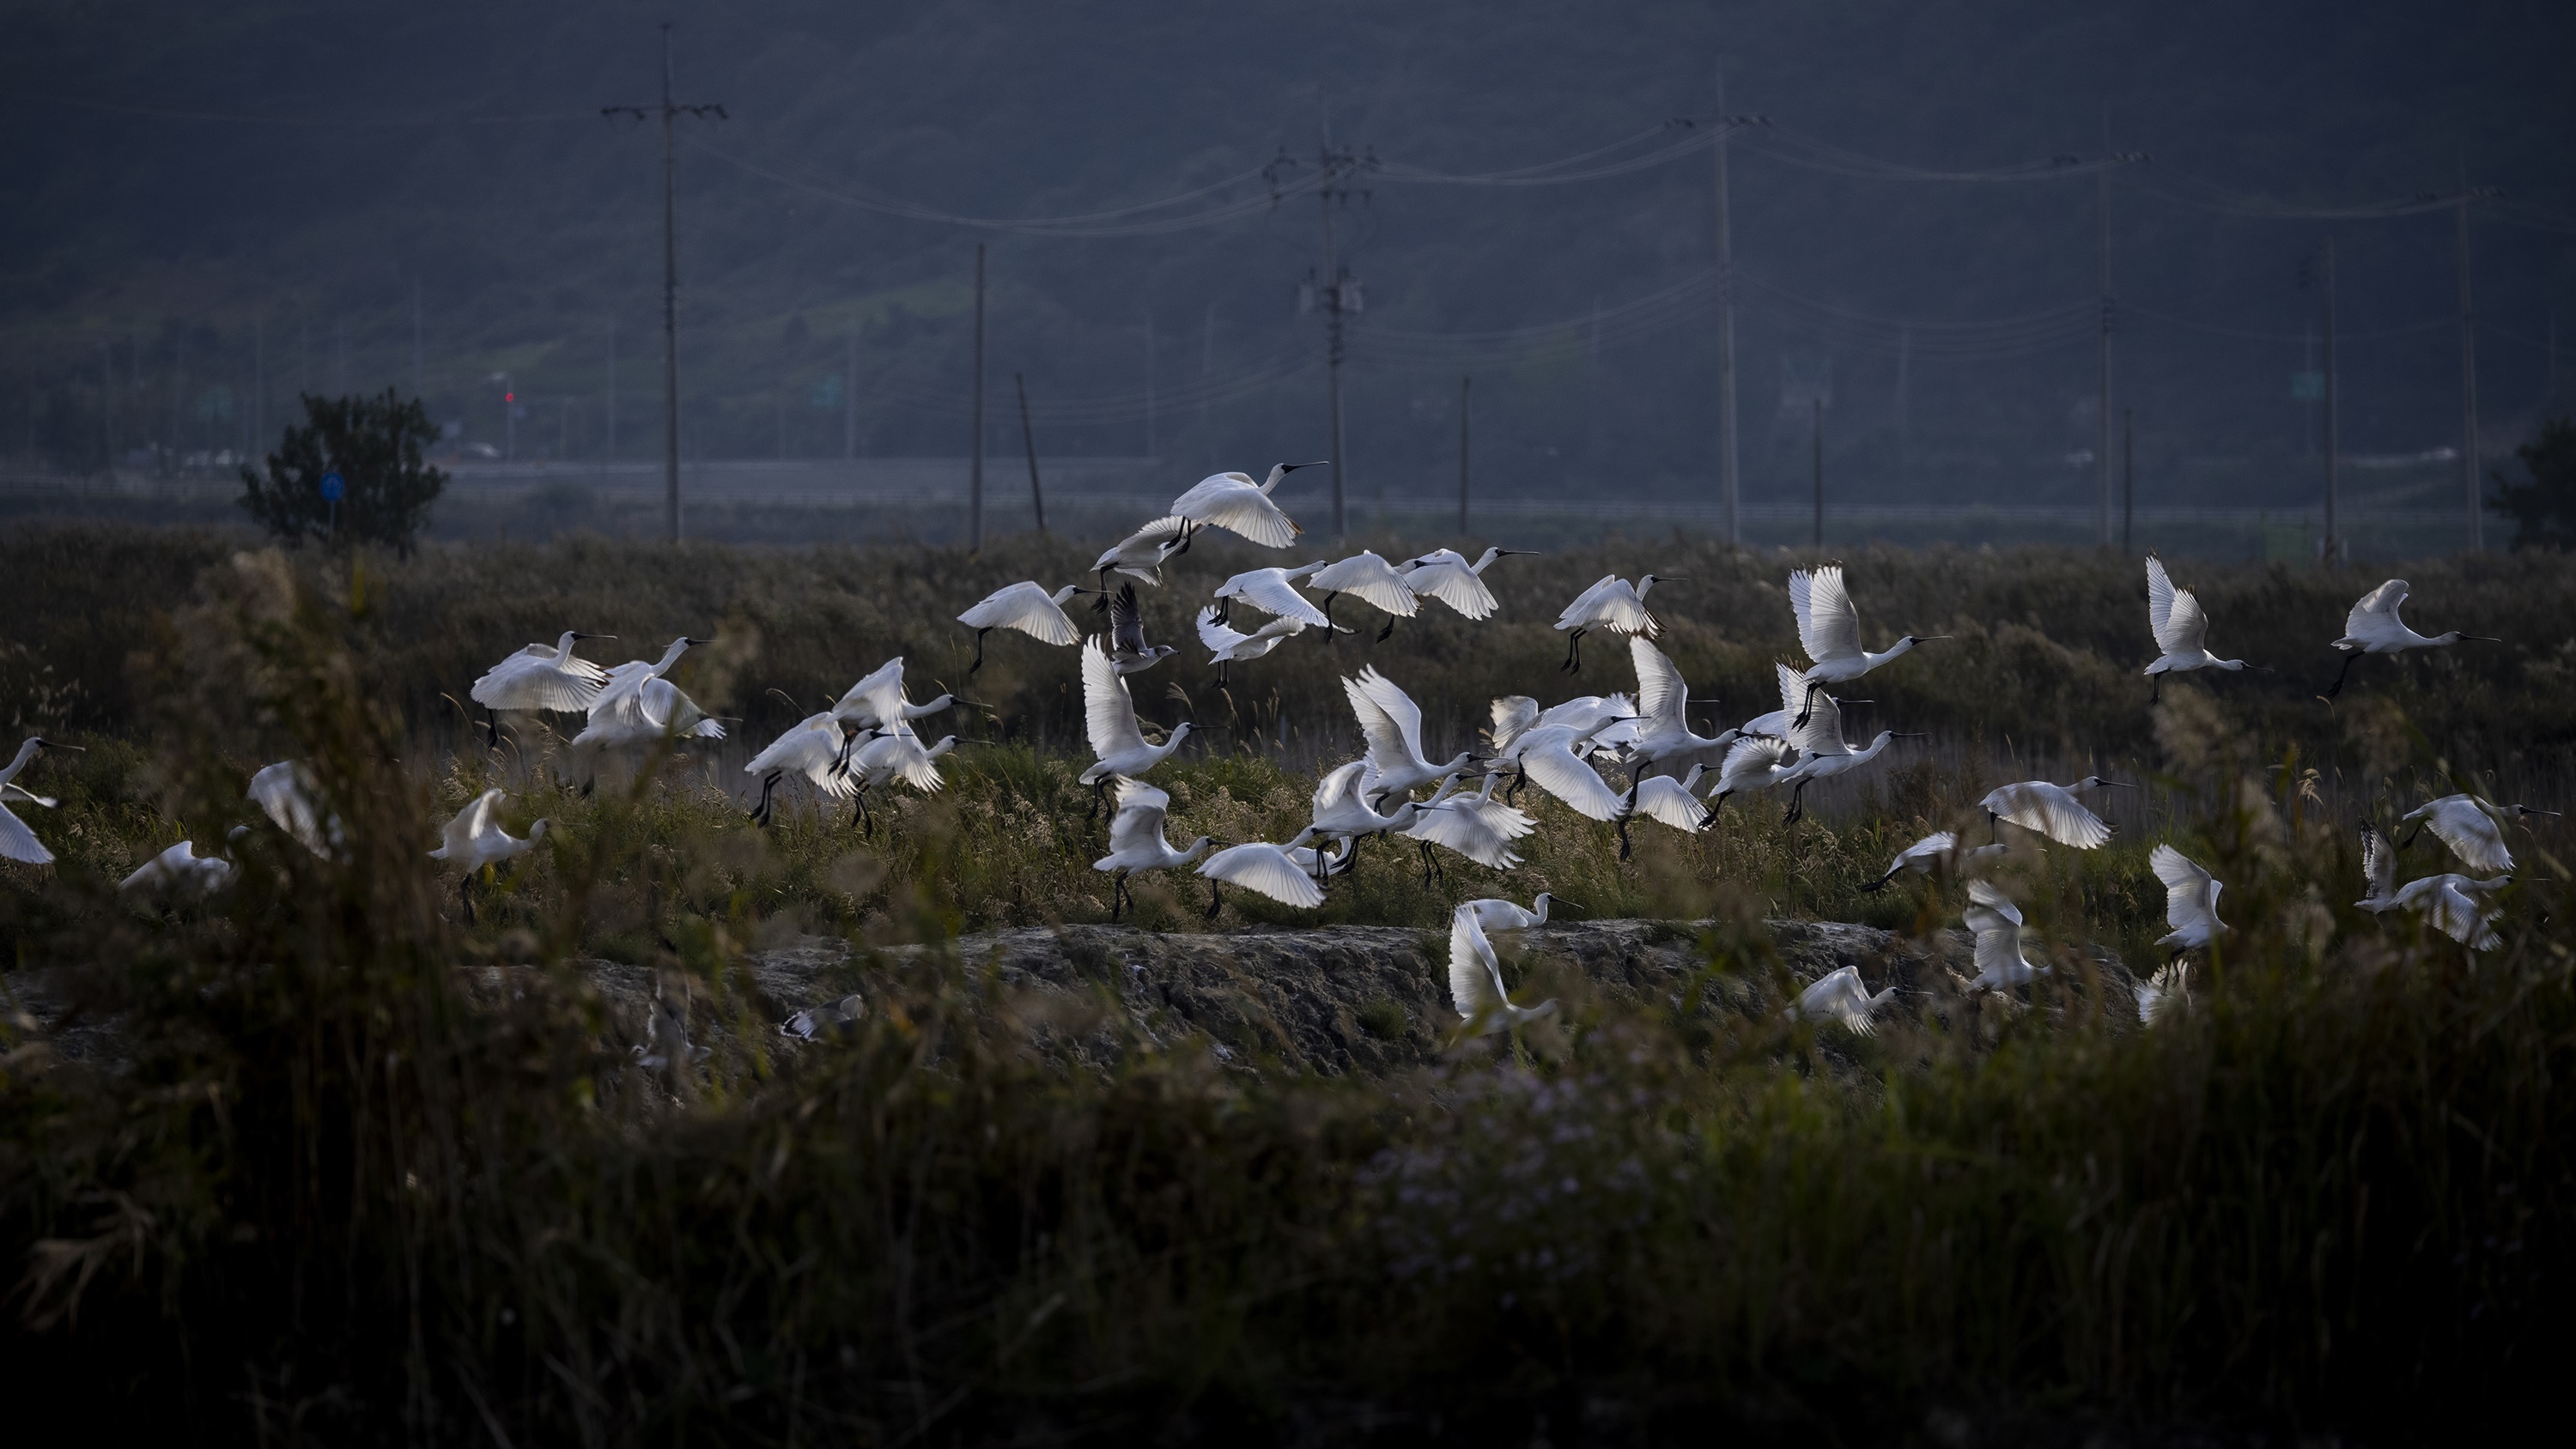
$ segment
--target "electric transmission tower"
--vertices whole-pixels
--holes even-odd
[[[1373,193],[1360,183],[1380,168],[1372,148],[1356,152],[1333,147],[1327,130],[1314,162],[1321,179],[1315,189],[1321,201],[1323,264],[1300,287],[1300,313],[1323,312],[1326,322],[1333,538],[1338,542],[1346,537],[1346,470],[1341,369],[1346,354],[1345,317],[1364,310],[1364,297],[1359,280],[1338,260],[1335,215],[1355,195],[1367,202]],[[1283,150],[1263,172],[1276,195],[1281,179],[1303,163]]]

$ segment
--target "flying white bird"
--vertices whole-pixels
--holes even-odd
[[[2348,614],[2345,635],[2329,645],[2345,654],[2337,679],[2323,697],[2331,699],[2338,695],[2354,661],[2364,654],[2393,654],[2419,648],[2444,647],[2463,641],[2503,642],[2490,636],[2469,636],[2455,630],[2428,637],[2416,632],[2402,621],[2398,610],[2410,593],[2407,581],[2391,578],[2356,602]]]
[[[1445,764],[1432,764],[1423,756],[1421,710],[1403,689],[1370,665],[1357,678],[1343,677],[1344,692],[1367,742],[1367,761],[1373,778],[1368,787],[1373,796],[1408,793],[1415,788],[1467,769],[1475,756],[1463,750]]]
[[[893,731],[898,725],[947,710],[957,701],[952,694],[944,693],[920,705],[909,704],[904,687],[905,660],[898,655],[855,683],[833,707],[833,715],[852,731],[853,741],[861,735],[879,735]]]
[[[1928,875],[1937,871],[1951,875],[1974,867],[1981,861],[2005,854],[2009,848],[1998,843],[1961,850],[1954,832],[1940,831],[1926,836],[1901,850],[1881,877],[1858,888],[1865,892],[1874,892],[1886,886],[1898,875],[1905,872]]]
[[[1470,620],[1484,620],[1494,612],[1499,604],[1480,576],[1499,557],[1533,554],[1537,551],[1490,547],[1472,564],[1453,549],[1441,548],[1398,565],[1406,585],[1418,596],[1436,599]]]
[[[2188,979],[2190,964],[2188,960],[2177,959],[2168,962],[2135,988],[2135,1003],[2141,1025],[2150,1026],[2181,1011],[2188,1005]]]
[[[1641,576],[1634,586],[1614,575],[1603,577],[1566,606],[1553,628],[1569,632],[1569,650],[1560,672],[1580,673],[1580,639],[1593,628],[1600,628],[1621,634],[1655,636],[1662,626],[1647,609],[1644,596],[1659,582],[1681,581],[1681,576],[1661,576],[1649,573]]]
[[[1792,571],[1787,582],[1801,644],[1814,664],[1799,677],[1809,686],[1791,727],[1804,723],[1816,689],[1823,684],[1848,682],[1913,649],[1919,643],[1948,636],[1904,636],[1883,652],[1872,653],[1861,647],[1859,617],[1845,587],[1842,564],[1833,563],[1814,570]]]
[[[1489,933],[1523,929],[1547,923],[1552,905],[1556,900],[1551,893],[1541,892],[1534,899],[1530,908],[1524,908],[1506,899],[1482,898],[1463,903],[1459,908],[1473,913],[1482,929]]]
[[[1631,788],[1621,803],[1617,817],[1621,861],[1631,858],[1629,830],[1631,819],[1639,813],[1675,829],[1695,833],[1706,827],[1711,813],[1692,793],[1708,767],[1703,763],[1694,763],[1685,777],[1678,780],[1665,775],[1632,780]]]
[[[551,823],[545,819],[536,820],[525,838],[509,836],[493,818],[492,806],[507,793],[499,788],[485,790],[444,826],[442,844],[427,853],[433,858],[461,868],[460,897],[468,925],[475,920],[470,888],[476,874],[485,867],[526,853],[542,839]]]
[[[1633,718],[1636,712],[1627,695],[1615,693],[1607,696],[1582,696],[1542,710],[1535,699],[1527,696],[1496,697],[1490,704],[1492,725],[1488,733],[1496,757],[1508,758],[1508,751],[1523,735],[1540,726],[1570,725],[1577,729],[1588,743],[1596,744],[1616,733],[1614,727]]]
[[[2377,915],[2402,906],[2395,883],[2396,853],[2387,840],[2374,826],[2366,824],[2361,827],[2362,861],[2367,889],[2365,897],[2353,904]]]
[[[208,895],[230,881],[234,868],[231,862],[219,856],[199,856],[194,852],[192,840],[181,840],[153,857],[122,880],[119,889],[126,891],[167,891]]]
[[[1480,1036],[1511,1030],[1552,1013],[1557,1005],[1553,998],[1533,1008],[1522,1008],[1510,1003],[1493,948],[1474,908],[1462,906],[1453,911],[1449,968],[1453,1005],[1465,1023],[1464,1033]]]
[[[1711,794],[1712,822],[1728,797],[1737,793],[1757,793],[1798,778],[1797,749],[1784,739],[1749,734],[1734,743],[1720,768],[1718,786]]]
[[[1974,963],[1979,971],[1969,984],[1971,989],[2002,989],[2025,984],[2050,968],[2031,964],[2024,955],[2021,946],[2022,915],[2017,905],[1986,881],[1976,880],[1969,883],[1970,905],[1963,914],[1963,922],[1974,938]]]
[[[1636,699],[1638,718],[1633,722],[1627,746],[1630,761],[1653,764],[1673,757],[1726,747],[1739,737],[1739,731],[1725,730],[1715,737],[1700,737],[1690,730],[1687,719],[1688,692],[1683,676],[1665,653],[1643,636],[1631,637],[1630,647],[1639,682]]]
[[[46,808],[54,808],[57,802],[53,798],[36,795],[11,782],[45,748],[81,750],[85,747],[58,744],[33,735],[24,741],[8,766],[0,771],[0,857],[34,865],[50,864],[55,858],[26,824],[6,807],[10,800],[17,799]]]
[[[498,746],[497,710],[532,710],[586,714],[609,679],[602,668],[573,654],[574,645],[584,640],[616,638],[612,635],[565,631],[555,646],[532,643],[494,666],[471,685],[470,697],[485,707],[491,745]]]
[[[1277,506],[1270,494],[1288,473],[1302,467],[1326,466],[1322,463],[1276,464],[1265,481],[1257,485],[1243,472],[1228,472],[1208,476],[1181,495],[1172,504],[1170,513],[1200,526],[1221,528],[1269,548],[1286,548],[1303,530]]]
[[[1110,635],[1112,661],[1121,676],[1137,673],[1149,668],[1178,651],[1175,646],[1147,643],[1136,593],[1132,582],[1123,585],[1112,606]]]
[[[1210,604],[1202,609],[1197,618],[1197,630],[1203,645],[1212,651],[1211,662],[1219,667],[1218,683],[1221,688],[1228,683],[1231,663],[1264,657],[1309,626],[1288,618],[1274,619],[1251,634],[1244,634],[1226,624],[1218,607]]]
[[[686,1035],[685,1006],[673,1006],[657,987],[654,1005],[649,1012],[647,1024],[647,1042],[633,1046],[631,1050],[640,1067],[650,1071],[670,1071],[704,1062],[712,1055],[712,1048],[691,1043]]]
[[[1346,592],[1390,615],[1386,624],[1375,637],[1381,642],[1391,635],[1396,618],[1413,618],[1419,610],[1418,600],[1400,572],[1373,551],[1363,550],[1360,554],[1327,565],[1308,576],[1307,586],[1325,594],[1320,608],[1329,621],[1333,600]]]
[[[829,1036],[845,1036],[854,1032],[866,1014],[865,998],[857,993],[850,993],[829,1004],[800,1009],[779,1026],[780,1035],[810,1042],[817,1041]]]
[[[862,823],[867,834],[873,836],[873,816],[868,799],[869,790],[898,781],[926,794],[940,790],[944,783],[935,762],[955,749],[958,737],[951,735],[925,748],[909,724],[898,724],[894,729],[868,741],[850,756],[846,774],[855,788],[854,823]]]
[[[764,826],[773,822],[773,789],[787,773],[803,774],[820,794],[836,799],[847,797],[853,790],[844,761],[845,741],[843,729],[831,711],[825,709],[792,727],[745,765],[744,772],[761,778],[761,796],[749,817]]]
[[[1876,758],[1899,736],[1898,732],[1882,730],[1868,746],[1855,750],[1842,738],[1840,708],[1834,697],[1810,686],[1807,693],[1806,715],[1802,721],[1792,723],[1791,740],[1802,752],[1795,771],[1793,798],[1783,823],[1793,823],[1803,817],[1803,793],[1811,782],[1852,773]],[[1778,666],[1784,688],[1791,687],[1793,678],[1787,665]],[[1903,737],[1917,738],[1921,735],[1909,734]]]
[[[1015,630],[1048,645],[1070,646],[1079,642],[1081,634],[1064,612],[1063,606],[1077,594],[1087,592],[1078,585],[1067,585],[1051,593],[1035,582],[1019,582],[997,590],[958,616],[958,622],[975,630],[975,653],[967,673],[970,678],[981,668],[986,636],[997,628]]]
[[[1170,757],[1195,728],[1188,720],[1174,725],[1160,746],[1148,744],[1142,735],[1129,688],[1096,637],[1085,641],[1081,655],[1087,736],[1097,761],[1079,777],[1079,783],[1095,787],[1093,817],[1097,816],[1103,794],[1117,777],[1140,777]]]
[[[2088,850],[2102,846],[2114,829],[2075,798],[2086,791],[2111,788],[2138,788],[2095,775],[2063,787],[2047,781],[2022,782],[1998,787],[1979,802],[1990,818],[1990,843],[1997,839],[1995,821],[2006,820],[2069,847]]]
[[[2150,552],[2145,561],[2149,593],[2149,622],[2160,656],[2143,671],[2156,681],[2151,690],[2151,704],[2159,695],[2163,675],[2209,667],[2239,672],[2249,667],[2243,660],[2220,659],[2205,648],[2208,619],[2192,590],[2173,586],[2160,559]]]
[[[1194,527],[1188,521],[1174,515],[1150,522],[1131,535],[1114,544],[1096,560],[1093,569],[1099,581],[1099,602],[1094,605],[1094,612],[1105,612],[1109,605],[1108,576],[1115,571],[1157,588],[1163,583],[1162,567],[1169,559],[1186,549]]]
[[[1875,1034],[1874,1012],[1894,996],[1898,988],[1893,982],[1875,994],[1868,992],[1858,969],[1848,964],[1824,975],[1802,991],[1787,1013],[1791,1019],[1827,1022],[1840,1025],[1857,1035],[1868,1036]]]
[[[1281,846],[1263,841],[1230,846],[1213,853],[1200,866],[1197,873],[1211,881],[1211,901],[1206,918],[1213,920],[1222,909],[1221,885],[1230,883],[1292,907],[1311,908],[1321,905],[1325,894],[1313,877]]]
[[[2488,898],[2512,882],[2510,874],[2482,880],[2446,873],[2411,881],[2396,891],[2396,904],[2422,913],[2426,921],[2474,951],[2491,950],[2500,943],[2492,924],[2502,913]]]
[[[1335,768],[1320,780],[1312,798],[1311,825],[1306,835],[1356,838],[1400,832],[1412,827],[1424,812],[1425,806],[1408,800],[1397,802],[1382,812],[1368,803],[1368,762],[1360,759]]]
[[[1530,816],[1491,796],[1497,775],[1487,773],[1477,794],[1460,792],[1456,777],[1445,778],[1431,799],[1422,803],[1417,818],[1402,834],[1419,842],[1427,886],[1438,870],[1430,849],[1436,845],[1492,869],[1511,869],[1521,863],[1510,844],[1535,830],[1535,822]]]
[[[658,662],[632,661],[609,670],[606,684],[591,705],[587,725],[569,744],[573,751],[594,757],[599,749],[644,747],[672,738],[724,738],[723,727],[663,676],[689,647],[713,641],[684,637],[675,639]]]
[[[2208,946],[2218,932],[2227,928],[2217,915],[2217,903],[2224,886],[2211,873],[2168,844],[2160,844],[2150,853],[2150,867],[2167,888],[2166,916],[2172,930],[2155,943],[2159,946],[2177,953]]]
[[[280,761],[253,773],[245,797],[256,803],[273,822],[317,857],[325,856],[341,842],[343,831],[336,815],[325,820],[313,801],[321,791],[310,770],[299,761]]]
[[[1338,852],[1327,846],[1309,846],[1293,842],[1282,849],[1290,862],[1320,882],[1355,868],[1354,843],[1347,838],[1337,842]],[[1301,841],[1313,839],[1315,834],[1310,827],[1296,838]]]
[[[1116,808],[1109,829],[1110,853],[1094,863],[1094,870],[1113,873],[1112,923],[1118,920],[1125,905],[1133,903],[1126,882],[1132,872],[1188,865],[1199,858],[1215,842],[1203,835],[1185,850],[1173,850],[1164,836],[1170,797],[1165,791],[1133,779],[1117,778]]]
[[[2402,817],[2401,823],[2419,823],[2417,831],[2398,844],[2400,851],[2408,847],[2427,828],[2473,870],[2510,871],[2514,863],[2500,824],[2532,815],[2555,816],[2559,813],[2520,805],[2501,805],[2470,794],[2456,794],[2435,799]]]
[[[1260,611],[1313,627],[1329,627],[1329,621],[1323,611],[1297,592],[1293,582],[1325,566],[1319,563],[1292,568],[1271,567],[1248,570],[1230,577],[1218,586],[1212,596],[1220,601],[1220,620],[1230,622],[1232,603],[1238,600]]]
[[[1587,818],[1608,823],[1621,817],[1622,797],[1577,751],[1593,733],[1613,722],[1607,721],[1593,731],[1584,731],[1573,725],[1540,725],[1517,737],[1500,758],[1516,765],[1521,777]]]

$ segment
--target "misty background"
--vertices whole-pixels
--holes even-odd
[[[1471,378],[1478,527],[1714,526],[1718,487],[1714,118],[1761,116],[1729,139],[1741,467],[1750,539],[1805,539],[1820,416],[1831,538],[2093,537],[2103,158],[2145,153],[2107,171],[2115,459],[2132,413],[2140,542],[2304,556],[2321,487],[2322,246],[2335,248],[2342,493],[2361,552],[2423,552],[2465,542],[2457,193],[2468,184],[2480,447],[2490,468],[2576,392],[2576,161],[2576,13],[2561,5],[1920,4],[1752,5],[932,3],[865,10],[815,3],[211,7],[12,5],[0,73],[11,141],[0,154],[0,512],[228,518],[232,460],[272,443],[300,391],[416,390],[452,436],[443,532],[658,531],[662,421],[659,125],[600,113],[659,101],[662,21],[676,22],[674,100],[726,111],[677,122],[682,437],[693,534],[755,538],[956,536],[970,451],[975,248],[987,247],[986,480],[996,529],[1027,524],[1020,380],[1059,527],[1106,533],[1210,471],[1326,456],[1324,317],[1299,305],[1324,263],[1316,158],[1327,141],[1375,158],[1335,217],[1339,255],[1365,300],[1347,333],[1348,489],[1354,527],[1455,521],[1463,379]],[[1281,494],[1311,530],[1330,517],[1319,469]]]

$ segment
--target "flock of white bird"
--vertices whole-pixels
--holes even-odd
[[[1369,837],[1413,841],[1429,884],[1442,850],[1497,870],[1520,864],[1513,845],[1536,827],[1517,794],[1532,785],[1586,818],[1615,825],[1623,861],[1638,816],[1687,833],[1712,827],[1729,797],[1788,789],[1787,820],[1800,818],[1807,785],[1864,770],[1903,735],[1886,729],[1857,747],[1844,736],[1840,687],[1941,636],[1908,636],[1870,652],[1839,564],[1791,572],[1787,587],[1808,666],[1778,665],[1780,708],[1703,737],[1688,722],[1688,683],[1661,648],[1647,594],[1671,576],[1605,577],[1565,606],[1554,625],[1569,638],[1561,672],[1578,673],[1586,634],[1625,635],[1637,681],[1635,692],[1577,696],[1547,707],[1528,695],[1493,700],[1486,749],[1435,762],[1424,755],[1422,711],[1395,681],[1371,666],[1341,681],[1366,745],[1362,757],[1325,772],[1312,795],[1312,823],[1286,842],[1168,841],[1169,794],[1144,780],[1193,733],[1186,720],[1151,742],[1136,713],[1127,678],[1178,651],[1146,641],[1134,587],[1163,585],[1167,566],[1207,527],[1284,549],[1302,532],[1271,495],[1295,465],[1278,465],[1261,484],[1236,471],[1208,477],[1096,561],[1097,589],[1023,582],[998,590],[957,617],[976,634],[975,671],[996,628],[1079,651],[1095,815],[1109,802],[1108,851],[1093,867],[1112,876],[1112,921],[1125,911],[1134,874],[1196,865],[1216,916],[1228,885],[1298,908],[1315,908]],[[1492,547],[1474,561],[1446,548],[1395,563],[1366,551],[1338,561],[1248,570],[1223,580],[1196,622],[1218,671],[1260,659],[1306,629],[1351,633],[1331,612],[1345,596],[1386,614],[1380,640],[1430,598],[1474,621],[1499,609],[1484,575],[1509,549]],[[573,653],[591,635],[573,630],[505,658],[471,686],[497,745],[504,710],[583,715],[569,752],[594,777],[602,753],[640,753],[679,738],[723,738],[725,729],[664,676],[699,639],[675,638],[660,657],[603,669]],[[934,792],[955,735],[926,745],[912,724],[959,702],[951,694],[912,704],[896,657],[758,752],[744,768],[760,785],[754,820],[771,822],[777,786],[794,774],[873,831],[869,792],[897,784]],[[1905,847],[1870,890],[1908,874],[1967,879],[1977,989],[2010,989],[2049,971],[2024,955],[2021,910],[1983,875],[2004,852],[2003,822],[2067,849],[2099,849],[2114,832],[2082,797],[2128,785],[2094,775],[2067,785],[2025,780],[1984,796],[1990,839],[1972,847],[1944,830]],[[2541,811],[2461,794],[2434,800],[2406,816],[2487,877],[2445,873],[2396,884],[2397,845],[2365,826],[2366,910],[2411,910],[2474,950],[2495,944],[2496,896],[2513,878],[2503,825]],[[1450,981],[1454,1006],[1471,1032],[1504,1031],[1554,1009],[1514,1005],[1506,993],[1490,935],[1545,923],[1551,900],[1543,893],[1529,910],[1497,898],[1465,901],[1452,914]],[[2167,889],[2169,961],[2137,992],[2141,1018],[2150,1022],[2185,999],[2188,953],[2227,929],[2216,914],[2222,883],[2171,845],[2156,846],[2150,864]],[[2207,650],[2208,615],[2152,554],[2146,560],[2155,687],[2168,672],[2257,668]],[[463,872],[460,894],[469,921],[476,875],[535,846],[549,822],[513,838],[494,819],[498,789],[485,791],[447,824],[432,856]],[[2446,646],[2480,635],[2418,635],[2398,617],[2409,586],[2391,579],[2357,602],[2333,647],[2346,656],[2331,697],[2360,656]],[[281,761],[254,776],[249,794],[279,827],[320,855],[338,840],[301,765]],[[1791,1013],[1866,1033],[1894,987],[1872,994],[1848,965],[1806,988]],[[133,873],[128,889],[211,892],[228,880],[232,866],[181,841]],[[41,865],[53,857],[7,803],[56,804],[13,783],[48,741],[30,737],[0,776],[0,856]],[[1088,636],[1065,611],[1077,593],[1097,593],[1110,628]],[[1705,761],[1674,777],[1675,761],[1724,750],[1713,779]],[[1234,621],[1238,608],[1269,617],[1246,634]]]

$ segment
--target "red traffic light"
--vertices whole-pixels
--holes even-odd
[[[505,392],[504,398],[505,402],[515,402],[515,392]]]

